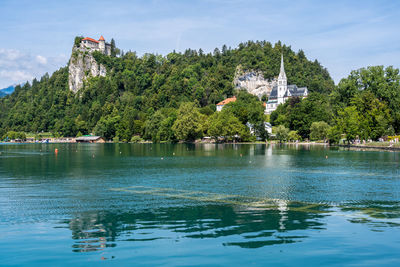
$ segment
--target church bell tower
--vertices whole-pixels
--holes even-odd
[[[287,91],[287,79],[284,68],[283,55],[282,53],[281,58],[281,62],[280,71],[278,79],[278,89],[277,96],[278,104],[280,104],[284,103],[284,97]]]

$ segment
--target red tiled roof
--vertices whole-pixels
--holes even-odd
[[[104,36],[103,38],[102,34],[99,40],[100,41],[105,41]]]
[[[81,40],[83,41],[87,40],[95,43],[100,43],[98,41],[89,37],[87,37]]]
[[[263,106],[266,107],[266,103],[264,102],[263,101]]]
[[[231,98],[228,98],[218,103],[217,106],[221,105],[225,105],[231,102],[235,102],[236,100],[236,96],[235,96]]]

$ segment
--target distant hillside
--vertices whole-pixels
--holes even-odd
[[[148,138],[152,130],[150,125],[163,125],[162,121],[165,120],[165,132],[159,134],[160,140],[171,138],[171,126],[176,119],[176,113],[182,102],[192,102],[208,116],[215,111],[215,104],[238,93],[233,82],[237,66],[241,66],[243,71],[256,70],[268,80],[278,76],[282,53],[285,60],[285,68],[289,83],[302,87],[307,86],[310,92],[318,92],[324,94],[330,94],[334,88],[334,83],[326,69],[317,61],[309,61],[303,51],[296,52],[279,42],[274,45],[265,41],[248,41],[233,49],[224,45],[221,49],[217,48],[211,53],[205,53],[201,50],[188,49],[182,53],[172,52],[165,56],[148,53],[139,58],[134,51],[118,56],[108,56],[96,51],[92,53],[94,61],[106,68],[106,77],[94,77],[87,68],[80,72],[87,76],[81,89],[76,92],[71,91],[68,84],[69,70],[67,66],[54,73],[15,88],[15,93],[9,97],[0,99],[0,130],[5,132],[10,130],[32,132],[50,131],[65,136],[93,133],[111,138],[115,137],[128,141],[134,134]],[[245,125],[246,118],[240,118]],[[71,59],[77,56],[72,53]]]
[[[14,92],[15,86],[16,85],[12,85],[6,88],[0,89],[0,97],[2,97],[6,95],[11,94]]]

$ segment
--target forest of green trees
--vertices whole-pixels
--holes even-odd
[[[295,52],[287,45],[248,41],[233,49],[224,46],[211,53],[189,49],[182,53],[173,52],[165,56],[148,54],[138,57],[133,51],[118,55],[106,56],[97,52],[92,53],[97,61],[107,67],[107,76],[89,78],[83,88],[75,94],[68,89],[68,67],[61,68],[50,76],[46,74],[40,79],[16,87],[13,94],[0,99],[0,137],[7,137],[7,133],[12,131],[30,133],[51,132],[55,136],[75,136],[93,133],[115,141],[126,141],[151,140],[155,142],[184,140],[191,141],[206,136],[217,138],[223,136],[227,140],[249,141],[255,139],[246,125],[253,124],[256,136],[262,139],[268,138],[264,128],[264,121],[268,120],[278,128],[277,136],[285,136],[287,140],[298,139],[327,140],[337,143],[343,136],[350,140],[358,138],[375,140],[385,135],[392,135],[400,132],[400,70],[389,67],[376,66],[354,71],[336,86],[325,68],[317,61],[309,61],[303,51]],[[306,99],[292,98],[271,114],[269,119],[265,114],[263,104],[258,98],[243,91],[235,89],[232,83],[237,65],[246,70],[261,70],[267,79],[278,76],[281,54],[284,55],[288,84],[295,84],[300,87],[307,86],[310,93]],[[237,95],[237,101],[229,104],[220,112],[216,112],[215,104],[224,99]]]
[[[313,93],[307,98],[302,100],[293,98],[277,108],[277,110],[271,114],[270,120],[273,125],[283,125],[289,129],[297,131],[302,138],[310,138],[316,140],[327,139],[333,142],[338,142],[343,135],[348,140],[353,140],[357,138],[364,140],[377,140],[381,137],[386,136],[392,136],[400,132],[400,79],[399,70],[392,67],[374,66],[354,71],[346,78],[341,80],[330,94]],[[311,130],[324,133],[317,136],[310,135]],[[325,128],[322,132],[321,128]]]

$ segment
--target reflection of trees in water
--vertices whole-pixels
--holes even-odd
[[[86,212],[88,213],[83,213],[74,218],[70,220],[64,222],[69,224],[69,227],[72,231],[72,239],[75,240],[75,244],[73,246],[73,252],[89,252],[93,251],[102,250],[108,247],[114,247],[115,245],[116,229],[119,222],[115,220],[113,215],[109,213],[95,212]]]
[[[89,212],[80,214],[69,221],[65,221],[69,226],[72,232],[72,237],[75,241],[72,251],[81,252],[87,252],[101,250],[108,247],[115,247],[117,241],[153,241],[159,239],[173,238],[170,233],[176,233],[176,238],[197,238],[195,239],[221,238],[221,244],[225,246],[239,246],[245,248],[255,248],[270,245],[299,242],[308,236],[293,233],[296,231],[310,229],[324,229],[321,220],[327,214],[321,213],[315,213],[291,211],[283,206],[276,210],[269,210],[246,207],[226,205],[207,205],[205,206],[191,206],[160,209],[155,211],[145,211],[134,213]]]
[[[238,246],[244,248],[257,248],[265,246],[300,242],[306,238],[308,233],[303,230],[317,230],[326,229],[322,219],[328,215],[327,210],[332,211],[332,209],[325,205],[317,206],[312,209],[294,211],[290,209],[303,208],[304,204],[280,201],[276,209],[269,210],[247,206],[233,205],[208,205],[164,208],[153,211],[130,212],[88,212],[79,214],[74,218],[64,222],[68,224],[72,232],[72,238],[75,242],[72,249],[76,252],[87,252],[103,250],[110,247],[115,247],[119,241],[138,242],[153,241],[161,239],[182,238],[207,239],[215,239],[220,238],[222,246]],[[348,220],[353,223],[364,223],[377,230],[381,227],[399,227],[400,223],[395,223],[400,217],[400,209],[397,202],[390,203],[386,202],[380,203],[360,203],[352,206],[348,205],[338,207],[341,212],[348,212]]]
[[[372,202],[366,201],[361,201],[356,203],[349,203],[349,204],[340,206],[340,210],[345,213],[345,215],[351,223],[360,223],[365,224],[372,228],[375,231],[379,231],[380,228],[385,227],[400,227],[400,203],[395,201],[376,201]]]

